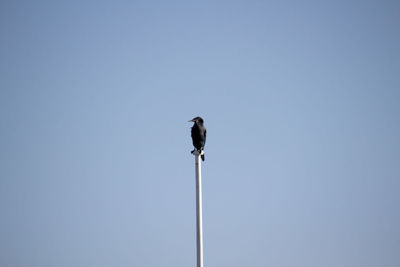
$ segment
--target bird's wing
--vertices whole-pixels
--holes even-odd
[[[204,145],[206,141],[207,130],[204,126]]]

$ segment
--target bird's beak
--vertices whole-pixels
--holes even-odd
[[[194,119],[190,120],[187,122],[194,122]]]

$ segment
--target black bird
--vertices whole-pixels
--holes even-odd
[[[207,132],[205,126],[203,125],[204,121],[201,117],[196,117],[189,121],[190,122],[194,122],[194,124],[191,129],[191,135],[193,143],[193,145],[197,150],[197,151],[201,153],[204,149],[205,144],[206,140],[206,134]],[[204,153],[201,157],[203,161],[205,160]],[[192,153],[195,151],[193,149]]]

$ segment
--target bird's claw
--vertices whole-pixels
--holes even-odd
[[[204,151],[202,149],[200,150],[195,149],[191,151],[191,154],[196,155],[204,155]]]

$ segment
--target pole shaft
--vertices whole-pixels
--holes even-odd
[[[203,242],[202,221],[202,189],[201,168],[201,162],[200,155],[195,155],[196,161],[196,214],[196,220],[197,218],[196,226],[197,254],[197,267],[203,267]]]

